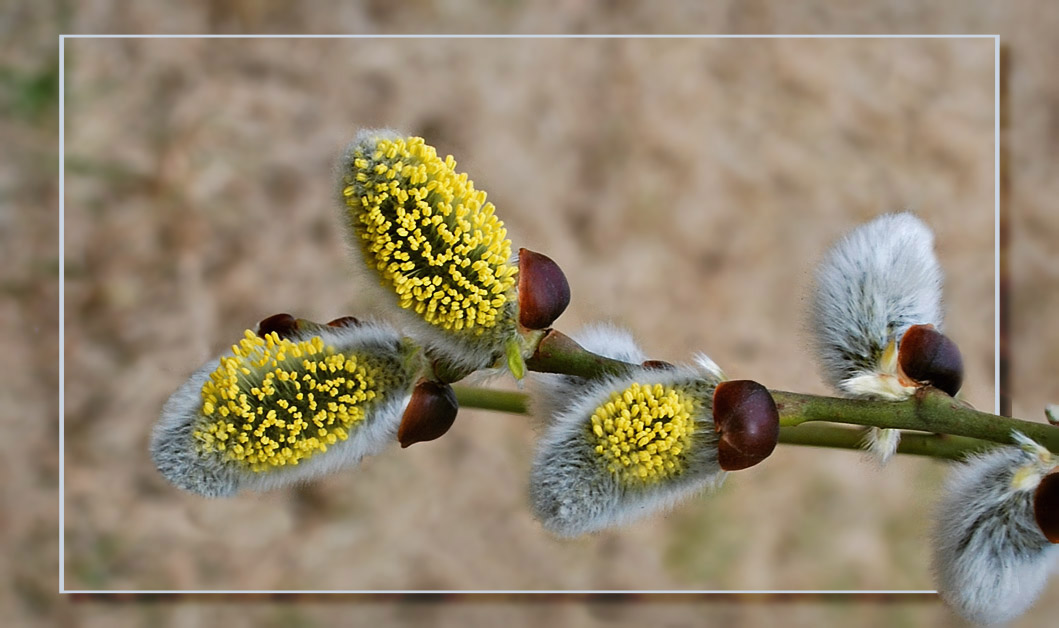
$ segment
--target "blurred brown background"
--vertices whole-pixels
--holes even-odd
[[[993,406],[993,40],[71,40],[66,44],[66,222],[64,255],[56,251],[56,36],[58,32],[337,32],[406,31],[636,32],[741,31],[1011,32],[1011,206],[1012,375],[1015,415],[1038,420],[1044,402],[1059,400],[1059,328],[1048,323],[1059,298],[1054,161],[1059,129],[1059,82],[1054,79],[1056,9],[1044,2],[1003,15],[982,2],[922,11],[907,2],[876,10],[740,3],[672,4],[660,12],[625,3],[442,5],[374,3],[297,13],[282,2],[186,3],[167,9],[100,3],[10,6],[3,11],[3,133],[9,149],[0,172],[0,240],[10,262],[2,269],[3,394],[10,433],[0,446],[10,463],[0,482],[6,586],[0,600],[17,618],[113,626],[115,606],[56,604],[57,516],[57,266],[65,263],[66,588],[116,589],[930,589],[926,535],[943,464],[902,457],[880,472],[853,453],[783,447],[767,465],[733,476],[721,492],[632,526],[573,542],[551,539],[528,514],[523,493],[535,434],[521,417],[466,411],[444,440],[377,455],[356,469],[295,490],[211,502],[179,493],[156,475],[145,449],[160,404],[189,373],[262,317],[282,310],[315,319],[377,311],[361,297],[335,223],[331,164],[358,126],[390,126],[425,136],[489,193],[516,244],[552,255],[570,276],[574,301],[557,326],[568,331],[601,317],[630,327],[654,356],[675,361],[705,350],[734,377],[753,377],[775,388],[824,393],[804,335],[804,296],[812,265],[835,236],[878,213],[912,208],[934,227],[946,279],[947,327],[966,355],[968,400],[987,410]],[[464,602],[455,613],[362,600],[351,609],[377,621],[483,623],[514,610],[529,624],[617,619],[666,624],[708,611],[751,625],[779,612],[792,621],[931,625],[957,622],[929,596],[878,606],[859,599],[694,602],[664,597],[637,608],[600,602],[539,608],[527,602]],[[201,610],[163,602],[118,613],[124,624],[196,625],[210,609],[248,625],[328,625],[350,610],[328,602],[299,608],[218,602]],[[1059,608],[1059,582],[1054,582],[1023,625],[1036,625]]]

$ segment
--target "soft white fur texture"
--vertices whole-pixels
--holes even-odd
[[[943,275],[933,250],[934,237],[929,228],[911,213],[883,215],[851,231],[830,249],[817,270],[812,300],[811,322],[813,335],[826,380],[840,391],[842,382],[858,375],[876,373],[882,353],[891,339],[899,339],[913,324],[932,324],[941,332],[942,320],[941,300]]]
[[[852,230],[830,249],[817,269],[811,301],[810,326],[817,354],[827,382],[844,396],[896,400],[909,397],[916,389],[900,385],[891,365],[882,364],[883,353],[891,341],[898,342],[910,326],[917,324],[931,324],[941,331],[943,314],[941,304],[943,275],[933,250],[934,236],[928,226],[911,213],[886,214]],[[889,461],[899,442],[899,431],[869,428],[865,441],[869,453],[880,462]]]
[[[896,452],[901,440],[901,430],[875,427],[870,427],[865,430],[861,444],[867,452],[867,458],[881,466],[886,464]]]
[[[638,369],[628,376],[606,378],[568,387],[571,393],[539,442],[530,477],[530,502],[534,514],[548,530],[562,537],[573,537],[621,524],[670,508],[683,499],[703,489],[718,487],[726,476],[717,463],[717,438],[710,409],[717,380],[712,373],[685,366],[678,366],[672,370]],[[594,410],[608,399],[612,392],[626,388],[634,382],[645,384],[655,383],[700,391],[700,413],[694,417],[696,426],[688,452],[687,468],[684,473],[663,482],[630,487],[622,484],[614,473],[609,472],[586,435],[586,426]],[[626,333],[612,334],[612,330],[604,330],[601,337],[595,331],[581,337],[597,349],[593,339],[630,339]],[[642,352],[626,351],[625,356],[642,362]],[[636,347],[620,340],[616,345],[628,351]],[[561,406],[552,400],[551,407]]]
[[[1036,524],[1033,505],[1034,491],[1042,475],[1055,468],[1055,458],[1041,448],[1005,446],[971,458],[953,469],[938,508],[936,525],[933,534],[933,567],[939,593],[946,603],[967,620],[981,624],[995,624],[1010,621],[1029,608],[1043,589],[1049,573],[1059,561],[1059,546],[1050,544]],[[1021,468],[1026,475],[1018,485],[1012,481]],[[1019,434],[1023,442],[1033,442]]]
[[[199,453],[192,433],[205,418],[201,413],[202,404],[201,389],[221,361],[218,357],[197,370],[166,402],[152,436],[150,447],[151,456],[162,475],[179,488],[208,497],[232,496],[242,490],[265,491],[304,481],[356,464],[365,456],[377,453],[396,440],[396,433],[414,381],[414,373],[409,369],[404,375],[406,382],[373,403],[367,410],[364,420],[349,431],[349,437],[294,465],[256,472],[227,460],[217,452]],[[325,328],[293,335],[291,341],[305,340],[317,335],[341,352],[372,351],[398,353],[402,351],[401,337],[390,327],[382,323],[362,322],[354,326]]]

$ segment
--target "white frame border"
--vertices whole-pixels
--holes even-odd
[[[60,34],[59,39],[59,220],[60,273],[59,280],[59,406],[60,490],[59,519],[59,594],[396,594],[591,594],[608,594],[619,595],[648,593],[661,594],[832,594],[844,595],[861,594],[937,594],[934,590],[658,590],[651,589],[590,590],[91,590],[65,589],[65,400],[64,395],[65,373],[65,250],[64,246],[65,214],[65,40],[70,39],[992,39],[994,43],[994,240],[994,414],[1000,414],[1000,109],[1000,38],[999,34],[955,35],[926,34],[908,35],[766,35],[744,34],[737,35],[639,34],[626,35],[614,34],[561,35],[553,34],[502,35],[484,34],[441,34],[433,35],[399,34],[355,35],[325,34],[319,35],[193,34],[145,35],[141,34]]]

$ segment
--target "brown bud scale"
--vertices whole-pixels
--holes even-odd
[[[661,360],[647,360],[642,362],[642,367],[653,370],[670,370],[675,369],[675,366],[671,363]]]
[[[1055,471],[1043,477],[1035,492],[1034,501],[1034,511],[1037,524],[1047,539],[1052,543],[1059,543],[1059,471]]]
[[[268,317],[260,321],[257,331],[258,336],[263,337],[274,331],[281,339],[293,336],[299,329],[298,319],[287,313],[280,313]]]
[[[716,431],[721,435],[718,445],[718,461],[722,469],[729,471],[744,469],[756,465],[772,453],[778,441],[779,433],[779,417],[777,408],[769,391],[759,383],[749,380],[733,380],[719,383],[713,396],[713,412]]]
[[[442,436],[453,426],[458,410],[458,404],[452,387],[448,384],[422,379],[416,384],[407,407],[403,413],[397,436],[402,449],[415,443],[433,440]]]
[[[360,322],[358,318],[351,316],[344,316],[332,320],[327,323],[328,326],[333,327],[356,327],[360,325]]]
[[[524,328],[537,330],[548,328],[563,312],[569,304],[571,296],[569,284],[561,268],[550,258],[522,247],[519,251],[519,276],[518,280],[519,322]]]
[[[933,325],[913,325],[903,334],[898,353],[899,366],[905,375],[918,383],[929,384],[953,397],[962,386],[963,374],[963,366],[962,357],[956,344],[950,339],[934,329]]]

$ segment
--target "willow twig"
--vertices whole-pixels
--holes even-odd
[[[770,390],[780,412],[780,443],[851,449],[862,449],[863,431],[832,423],[903,430],[897,453],[927,456],[946,459],[961,459],[972,453],[1000,444],[1012,444],[1012,430],[1018,430],[1052,451],[1059,454],[1059,427],[1051,425],[999,416],[979,411],[935,389],[926,387],[907,400],[898,402],[849,399]],[[590,378],[627,373],[637,365],[601,356],[586,350],[564,334],[551,329],[540,341],[534,354],[525,361],[530,371],[562,374]],[[520,414],[529,413],[527,398],[523,393],[462,386],[454,386],[460,406]]]

